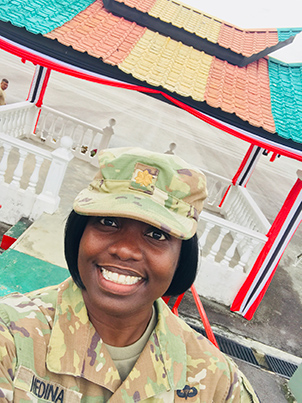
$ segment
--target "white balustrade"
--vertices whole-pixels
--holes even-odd
[[[210,213],[204,210],[200,215],[200,220],[197,233],[201,234],[198,242],[201,249],[201,258],[199,264],[199,270],[195,282],[195,286],[199,294],[210,299],[217,301],[226,305],[230,305],[246,278],[258,255],[258,250],[261,249],[267,240],[267,236],[263,234],[232,222],[216,215]]]
[[[29,137],[33,131],[39,111],[39,109],[33,104],[27,101],[1,106],[0,111],[0,133],[4,133],[13,137],[18,138]]]
[[[53,213],[58,207],[60,200],[59,193],[68,163],[74,157],[71,151],[72,139],[64,137],[61,140],[61,146],[52,152],[44,150],[25,141],[0,133],[0,151],[2,151],[2,157],[0,163],[0,221],[13,225],[22,217],[27,217],[31,219],[36,219],[44,212]],[[44,162],[48,162],[49,168],[46,178],[40,178],[41,174],[41,167]],[[31,172],[27,172],[24,167],[28,158],[33,159],[33,167]],[[38,195],[36,191],[39,180],[44,184],[42,192]],[[28,182],[26,178],[29,174],[30,176]]]
[[[212,214],[204,210],[200,215],[200,221],[197,232],[201,234],[199,241],[199,247],[201,248],[203,258],[210,260],[219,262],[230,267],[231,260],[234,259],[235,252],[237,251],[237,261],[233,263],[233,267],[240,265],[245,272],[249,272],[257,256],[254,252],[260,247],[261,248],[267,240],[267,236],[266,235],[242,226],[225,219]],[[242,243],[241,253],[238,252],[238,246]],[[251,244],[253,244],[253,248],[251,248]],[[248,253],[248,260],[247,257],[247,251]],[[243,255],[245,256],[243,260]]]
[[[93,125],[91,125],[79,119],[70,116],[45,106],[42,106],[40,115],[36,131],[32,136],[33,139],[45,141],[47,145],[56,148],[60,139],[64,136],[67,136],[73,139],[73,144],[72,148],[75,157],[88,162],[98,167],[96,152],[108,147],[111,137],[114,133],[113,127],[116,123],[114,119],[110,119],[108,126],[102,129]]]

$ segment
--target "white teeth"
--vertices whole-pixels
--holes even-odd
[[[141,277],[133,276],[129,276],[131,275],[126,276],[122,274],[119,274],[115,272],[112,272],[103,268],[102,269],[102,273],[105,279],[109,281],[111,281],[118,284],[128,285],[132,285],[137,283],[138,282],[142,279]]]

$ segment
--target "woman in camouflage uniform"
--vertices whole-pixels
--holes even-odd
[[[142,401],[158,403],[171,402],[258,402],[252,388],[233,362],[214,347],[210,342],[173,315],[160,297],[164,295],[177,295],[187,290],[195,279],[198,259],[197,222],[206,194],[205,178],[202,173],[175,156],[160,154],[137,149],[108,149],[99,155],[100,170],[89,186],[78,195],[66,225],[65,242],[65,255],[72,278],[59,285],[23,295],[15,294],[3,298],[0,305],[0,359],[0,402],[109,402],[113,403]]]

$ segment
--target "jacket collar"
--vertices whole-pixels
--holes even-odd
[[[89,319],[81,291],[70,278],[60,285],[53,327],[47,355],[46,364],[49,371],[59,374],[65,374],[84,378],[115,393],[113,402],[123,401],[122,397],[130,391],[132,397],[134,388],[139,393],[140,399],[147,398],[168,390],[180,389],[185,386],[186,374],[186,347],[180,331],[181,328],[177,318],[171,312],[164,302],[160,299],[155,302],[158,319],[157,324],[136,364],[123,384],[106,348]],[[137,380],[142,374],[147,374],[145,383]]]

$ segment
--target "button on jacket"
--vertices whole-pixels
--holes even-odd
[[[0,402],[64,402],[68,403],[79,402],[93,403],[98,402],[120,403],[125,402],[205,402],[259,402],[248,382],[232,361],[221,353],[205,338],[193,330],[173,314],[161,299],[156,301],[157,324],[137,362],[124,382],[120,380],[119,374],[105,346],[89,320],[81,291],[70,278],[58,286],[46,288],[23,295],[15,293],[0,299]]]

